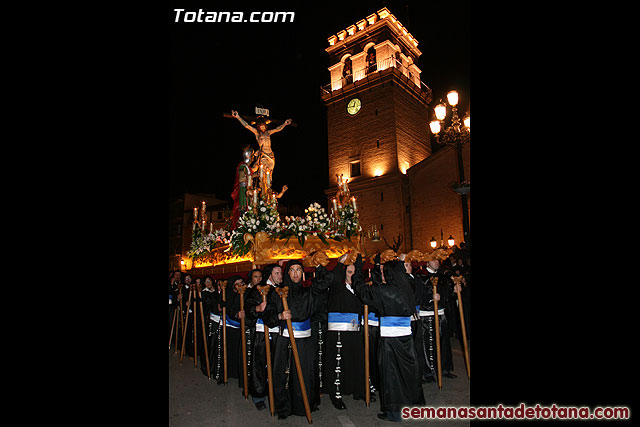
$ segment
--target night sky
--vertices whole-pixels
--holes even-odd
[[[433,90],[434,104],[452,88],[460,92],[460,112],[469,110],[470,28],[469,2],[430,1],[287,2],[247,4],[243,2],[170,2],[167,19],[170,31],[170,139],[169,164],[170,198],[185,193],[214,193],[219,199],[230,200],[236,166],[241,159],[241,147],[248,143],[257,148],[255,137],[234,119],[222,117],[235,108],[241,115],[254,114],[254,107],[259,104],[270,110],[270,117],[283,120],[290,117],[296,124],[272,136],[272,147],[277,159],[272,186],[278,191],[286,183],[290,189],[280,201],[280,205],[304,207],[313,201],[324,202],[323,190],[328,187],[326,107],[320,97],[320,87],[329,83],[329,55],[324,51],[328,46],[327,38],[384,7],[388,8],[418,41],[422,55],[417,62],[423,82]],[[174,7],[189,11],[242,11],[247,17],[252,11],[295,12],[294,23],[197,23],[174,23]]]

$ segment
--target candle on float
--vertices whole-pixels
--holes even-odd
[[[257,206],[257,192],[255,189],[253,192],[253,205],[256,206]]]
[[[263,178],[263,165],[260,165],[260,178]]]
[[[251,173],[249,173],[248,178],[248,187],[251,188],[252,186],[252,177]]]
[[[213,223],[210,223],[210,233],[213,233]]]
[[[194,221],[196,221],[198,216],[198,208],[196,207],[194,207]]]
[[[356,201],[355,196],[352,196],[352,202],[354,210],[357,210]]]
[[[337,203],[335,198],[332,199],[333,205],[334,212],[335,210],[337,213]]]

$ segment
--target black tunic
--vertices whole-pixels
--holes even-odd
[[[333,398],[339,399],[343,395],[353,395],[354,399],[364,399],[365,390],[364,367],[364,344],[359,327],[357,331],[335,330],[328,330],[326,334],[326,357],[323,380],[324,390]],[[345,266],[339,262],[333,270],[333,280],[330,282],[327,309],[329,313],[328,320],[331,321],[333,316],[331,313],[354,313],[358,326],[363,312],[363,305],[358,297],[347,288],[345,282]],[[333,322],[329,322],[330,329]]]
[[[255,325],[259,319],[262,325],[262,331],[258,331],[256,327],[253,327],[250,365],[249,386],[249,393],[254,397],[265,397],[268,393],[268,381],[266,351],[265,336],[264,329],[280,326],[276,311],[278,296],[272,285],[267,296],[267,304],[263,312],[257,312],[255,307],[262,303],[262,297],[256,286],[250,289],[246,292],[245,310],[247,319]],[[275,342],[278,338],[278,333],[269,332],[269,334],[272,368],[273,366],[273,354]]]
[[[203,303],[209,313],[208,344],[210,367],[213,377],[220,383],[224,380],[223,367],[223,356],[222,317],[222,305],[223,307],[222,295],[217,290],[213,292],[203,293]],[[217,321],[212,319],[212,314],[215,319],[220,319]]]
[[[452,277],[465,277],[465,284],[461,283],[461,290],[460,295],[462,299],[465,330],[467,339],[470,340],[470,326],[469,322],[470,312],[470,272],[468,267],[459,263],[452,267]],[[462,340],[462,333],[460,324],[458,324],[458,336],[461,342]],[[457,306],[454,309],[459,310]],[[458,315],[457,314],[459,320],[459,313]]]
[[[172,298],[175,302],[176,306],[176,314],[180,313],[183,315],[178,317],[177,322],[179,323],[178,328],[179,333],[178,346],[178,350],[181,351],[182,347],[183,337],[186,332],[187,338],[184,338],[186,349],[187,351],[189,343],[191,343],[191,354],[193,351],[193,345],[191,340],[192,332],[192,324],[190,328],[186,323],[187,307],[187,302],[189,299],[189,291],[191,285],[180,284],[174,295],[176,295]],[[180,295],[182,300],[178,301],[178,295]],[[189,317],[192,323],[192,312]]]
[[[328,288],[314,296],[314,307],[311,319],[311,330],[314,347],[314,351],[316,355],[316,360],[314,366],[314,375],[316,388],[315,393],[318,395],[325,392],[324,390],[323,373],[325,369],[326,357],[327,335],[327,308],[329,288]]]
[[[453,297],[451,296],[452,288],[449,277],[443,272],[430,273],[428,270],[423,270],[415,275],[419,282],[419,286],[416,289],[416,299],[420,305],[422,330],[422,347],[418,351],[422,374],[423,379],[430,376],[435,378],[437,375],[437,350],[435,338],[435,319],[433,314],[425,316],[425,312],[434,312],[433,287],[431,280],[432,277],[438,277],[437,288],[437,292],[440,296],[438,303],[438,311],[444,311],[448,300]],[[448,326],[447,317],[444,313],[439,315],[441,358],[442,372],[453,371],[452,351],[448,333]]]
[[[381,411],[386,412],[399,412],[403,406],[407,406],[424,404],[424,397],[419,378],[419,372],[413,338],[410,332],[406,335],[389,337],[382,334],[379,339],[378,360],[380,371],[380,388],[379,392]],[[367,286],[358,270],[354,276],[354,281],[357,294],[364,303],[374,307],[381,318],[381,322],[387,317],[402,317],[408,319],[415,311],[412,295],[408,297],[406,293],[411,291],[410,287],[406,281],[403,262],[397,261],[389,261],[385,267],[385,277],[388,283],[383,285],[374,274],[372,286]],[[403,286],[398,282],[405,280]]]
[[[209,358],[209,371],[213,377],[215,375],[215,367],[218,330],[218,323],[212,319],[211,314],[219,312],[217,307],[220,296],[216,290],[210,290],[205,287],[202,291],[202,298],[203,312],[205,323],[205,330],[207,350],[207,354]],[[204,358],[204,352],[201,353],[202,372],[206,374],[207,370],[206,364],[207,362]]]
[[[176,282],[172,282],[169,286],[169,335],[175,343],[174,339],[179,330],[177,326],[179,319],[175,318],[175,324],[174,321],[174,317],[179,311],[175,309],[178,307],[178,301],[177,297],[178,291],[178,286]],[[171,335],[173,329],[173,337]],[[171,343],[168,345],[171,346]]]
[[[191,315],[194,319],[196,324],[196,333],[194,337],[197,341],[197,351],[201,370],[206,375],[207,370],[206,366],[205,349],[208,343],[207,340],[207,328],[209,315],[206,312],[203,293],[209,293],[209,291],[204,292],[205,287],[199,294],[196,290],[192,299],[194,311]],[[196,284],[193,289],[197,289]],[[201,307],[201,302],[202,304],[202,310]],[[203,328],[203,323],[204,325],[204,331]]]
[[[226,293],[226,305],[227,324],[226,328],[227,336],[227,363],[228,367],[227,374],[228,378],[238,378],[239,387],[243,387],[242,355],[241,346],[240,320],[238,316],[240,309],[240,298],[238,293],[233,290],[233,285],[228,285]]]
[[[282,336],[283,330],[287,328],[287,322],[283,319],[280,323],[281,335],[275,344],[273,369],[275,404],[275,410],[279,416],[297,415],[302,416],[306,415],[295,362],[290,345],[290,338]],[[319,266],[316,271],[316,275],[310,287],[303,287],[302,282],[293,284],[286,271],[283,275],[285,279],[283,286],[290,286],[287,300],[291,315],[291,322],[307,322],[310,331],[311,317],[315,309],[314,298],[327,287],[333,275],[326,268]],[[306,392],[310,408],[317,406],[320,402],[320,396],[316,393],[317,387],[315,383],[314,368],[316,357],[312,336],[301,338],[295,338]],[[277,313],[281,313],[284,309],[281,298],[277,304]],[[287,264],[287,271],[292,264],[301,264],[298,260]]]
[[[184,338],[185,354],[190,357],[194,357],[194,328],[193,330],[194,322],[194,303],[193,290],[196,286],[193,284],[187,285],[185,284],[182,289],[182,294],[183,314],[186,337]],[[187,309],[187,303],[189,303],[189,307]]]

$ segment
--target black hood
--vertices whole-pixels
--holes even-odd
[[[410,306],[414,311],[416,306],[414,293],[410,283],[409,282],[409,277],[402,261],[395,260],[384,263],[383,271],[387,285],[398,287],[403,293],[407,302]]]

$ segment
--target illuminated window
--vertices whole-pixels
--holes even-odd
[[[356,177],[361,175],[360,162],[359,160],[350,163],[350,176],[351,178]]]

